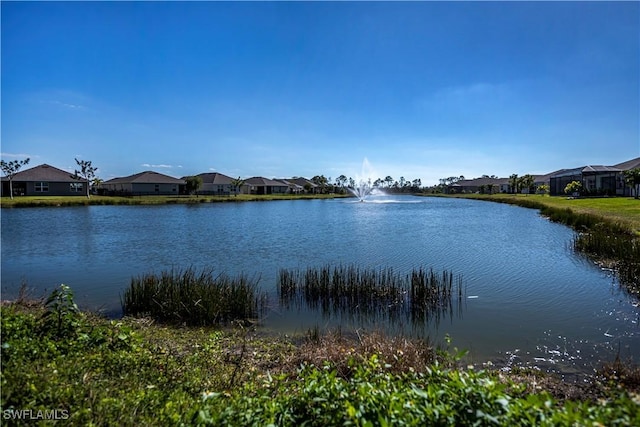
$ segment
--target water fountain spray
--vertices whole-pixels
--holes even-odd
[[[372,180],[374,175],[373,170],[366,156],[363,161],[361,173],[360,175],[356,174],[355,185],[354,187],[350,187],[348,188],[351,193],[358,198],[360,202],[365,202],[366,198],[373,193],[374,187],[372,184]]]

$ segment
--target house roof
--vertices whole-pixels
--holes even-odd
[[[295,177],[288,180],[290,182],[292,182],[299,185],[303,187],[308,184],[311,188],[314,188],[319,186],[312,181],[311,181],[305,178],[297,177]]]
[[[599,165],[590,165],[569,169],[562,169],[548,175],[550,177],[558,177],[575,175],[579,175],[582,173],[615,173],[640,167],[640,157],[611,166]]]
[[[472,186],[493,185],[499,185],[508,182],[508,178],[475,178],[477,179],[460,180],[451,186]]]
[[[544,175],[534,175],[535,182],[544,182],[549,183],[551,177],[552,177],[566,170],[567,169],[561,169],[546,174]]]
[[[13,180],[15,182],[33,182],[37,181],[60,182],[78,182],[78,180],[73,177],[74,174],[68,171],[62,170],[47,164],[43,164],[38,166],[18,172],[14,175]],[[9,181],[7,176],[1,178],[4,181]]]
[[[596,165],[588,165],[590,166],[586,166],[582,169],[582,173],[590,173],[609,172],[616,173],[622,171],[618,168],[610,166]]]
[[[584,167],[577,167],[579,168],[567,169],[561,169],[551,174],[550,177],[554,177],[554,178],[566,176],[570,176],[579,175],[581,174]]]
[[[291,188],[298,189],[303,189],[303,186],[296,183],[290,180],[284,179],[280,179],[276,180],[279,181],[283,183]]]
[[[288,186],[282,182],[262,177],[253,177],[246,180],[245,181],[246,184],[261,186]]]
[[[635,169],[636,168],[640,168],[640,157],[638,157],[616,165],[613,166],[617,168],[624,171],[627,170]]]
[[[140,173],[124,177],[114,178],[104,182],[104,184],[119,184],[126,183],[149,184],[185,184],[184,180],[179,179],[153,171],[140,172]]]
[[[202,178],[203,183],[209,184],[226,185],[231,185],[234,179],[226,175],[216,172],[211,173],[202,173],[195,176]]]

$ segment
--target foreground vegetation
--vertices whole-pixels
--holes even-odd
[[[443,350],[435,350],[426,342],[361,333],[352,338],[337,334],[307,338],[261,337],[254,331],[241,326],[225,330],[199,327],[165,326],[148,319],[124,318],[116,322],[77,311],[70,288],[61,285],[42,306],[23,299],[1,306],[2,345],[1,402],[4,423],[14,425],[56,418],[69,425],[283,425],[371,425],[640,425],[639,372],[619,363],[610,365],[588,386],[562,384],[535,373],[518,372],[507,379],[503,373],[458,365],[458,359]]]

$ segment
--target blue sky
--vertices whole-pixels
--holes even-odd
[[[104,180],[152,169],[176,177],[211,171],[242,177],[357,176],[366,157],[376,177],[416,179],[430,185],[445,177],[541,173],[588,164],[614,164],[640,156],[640,2],[543,2],[410,2],[406,3],[360,2],[198,2],[184,3],[162,2],[2,2],[1,150],[4,161],[29,157],[32,165],[48,163],[61,168],[75,168],[74,158],[91,160]]]

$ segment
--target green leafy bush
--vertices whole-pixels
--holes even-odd
[[[340,377],[331,365],[302,367],[295,378],[267,376],[262,387],[256,389],[254,385],[236,394],[212,393],[203,396],[203,407],[194,416],[192,424],[220,425],[337,426],[347,425],[362,426],[412,426],[435,425],[447,426],[532,425],[636,425],[640,420],[639,405],[628,394],[622,394],[610,400],[594,404],[570,401],[559,404],[547,393],[513,396],[518,387],[500,382],[494,374],[470,369],[446,369],[436,365],[424,373],[410,372],[400,375],[391,374],[373,355],[367,363],[358,366],[351,378]]]

